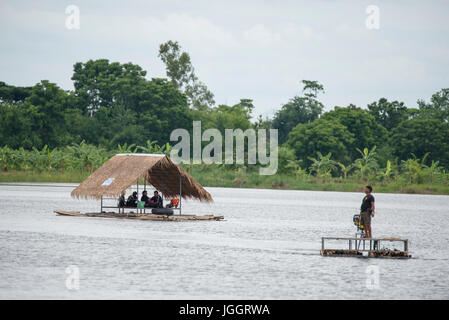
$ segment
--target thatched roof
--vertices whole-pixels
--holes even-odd
[[[117,154],[110,159],[92,174],[76,188],[72,191],[71,196],[77,198],[90,198],[99,199],[103,196],[110,197],[118,197],[137,181],[139,178],[143,177],[148,185],[152,185],[167,197],[179,197],[180,189],[180,178],[182,186],[182,197],[195,199],[208,202],[213,201],[211,195],[196,181],[178,165],[173,162],[170,158],[164,155],[156,154]]]

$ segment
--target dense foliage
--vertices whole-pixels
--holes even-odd
[[[259,119],[252,121],[254,106],[251,99],[242,99],[236,105],[215,105],[214,96],[195,74],[189,55],[175,42],[170,41],[161,45],[159,55],[167,67],[167,79],[155,78],[149,79],[140,66],[129,63],[122,64],[102,59],[75,63],[73,76],[74,90],[66,91],[46,79],[30,87],[19,87],[0,82],[0,170],[46,170],[55,171],[76,170],[91,171],[100,165],[111,155],[118,152],[141,152],[168,151],[170,133],[178,127],[192,131],[192,120],[202,120],[202,129],[217,128],[223,133],[225,129],[274,128],[279,129],[279,174],[288,175],[297,179],[321,181],[328,179],[343,179],[356,178],[360,181],[374,181],[387,182],[401,177],[411,183],[428,183],[437,181],[446,184],[449,165],[449,89],[443,89],[435,93],[428,102],[419,99],[416,108],[407,108],[403,102],[380,99],[363,108],[359,106],[336,107],[326,113],[318,97],[325,92],[323,86],[316,81],[302,80],[302,91],[286,102],[274,115],[272,119]],[[255,170],[252,166],[234,166],[221,166],[221,170],[239,170],[241,174]]]

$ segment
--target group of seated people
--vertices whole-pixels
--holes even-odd
[[[153,208],[163,208],[163,200],[161,196],[159,195],[158,191],[154,191],[154,196],[150,198],[148,197],[147,192],[148,191],[144,190],[141,197],[140,201],[144,202],[144,206],[146,207]],[[125,193],[123,193],[120,197],[118,201],[118,206],[121,207],[137,207],[138,201],[138,196],[136,191],[134,191],[128,198],[125,202]]]
[[[163,208],[163,200],[161,196],[159,195],[158,191],[154,191],[154,193],[153,197],[149,198],[147,194],[147,191],[146,190],[142,192],[141,202],[142,201],[146,204],[143,206],[147,207],[156,208]]]
[[[146,190],[144,190],[141,197],[140,201],[144,202],[144,207],[153,208],[163,208],[163,200],[158,191],[154,191],[153,197],[149,198]],[[120,196],[118,200],[118,207],[122,208],[127,207],[137,207],[138,201],[138,194],[135,190],[125,201],[125,192]],[[179,198],[172,198],[165,208],[178,208],[179,202]]]

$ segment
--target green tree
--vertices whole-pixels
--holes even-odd
[[[370,149],[374,147],[383,145],[386,141],[388,136],[388,132],[384,127],[377,123],[375,118],[366,111],[353,105],[349,105],[348,107],[335,107],[335,109],[322,115],[321,119],[337,122],[345,126],[349,132],[353,135],[354,139],[351,145],[347,146],[348,153],[347,154],[353,161],[357,156],[356,150],[366,148]]]
[[[25,102],[24,101],[30,94],[32,88],[30,87],[21,87],[9,85],[4,82],[0,81],[0,103],[7,102],[12,104]]]
[[[309,123],[317,119],[322,112],[324,105],[316,99],[319,93],[324,91],[323,86],[316,81],[303,80],[302,82],[304,86],[302,91],[304,96],[295,96],[276,113],[272,121],[272,127],[278,129],[278,136],[280,145],[281,144],[288,140],[288,135],[293,128],[300,123]]]
[[[38,110],[37,106],[26,106],[22,103],[12,104],[8,102],[2,102],[0,105],[0,147],[7,145],[14,149],[22,147],[29,149],[33,146],[42,146],[42,141],[39,132],[34,132],[33,128],[35,125],[33,119],[37,118]]]
[[[186,52],[181,52],[181,48],[178,42],[170,40],[160,45],[159,56],[166,66],[167,75],[170,79],[175,88],[183,91],[187,97],[190,105],[194,108],[201,110],[212,107],[215,103],[213,94],[202,81],[201,82],[195,74],[195,70],[191,62],[190,55]]]
[[[345,126],[337,122],[320,118],[308,124],[298,124],[290,133],[287,143],[295,152],[296,158],[304,161],[306,168],[312,164],[308,157],[318,151],[324,154],[332,153],[337,161],[345,163],[349,161],[349,152],[348,148],[353,144],[354,136]]]
[[[449,169],[449,123],[436,119],[429,119],[415,118],[402,122],[399,126],[393,130],[390,143],[394,149],[394,153],[399,159],[404,160],[408,159],[413,153],[418,158],[423,158],[426,153],[430,153],[429,158],[434,161],[439,160],[442,166]]]
[[[67,131],[67,127],[65,115],[66,110],[70,108],[68,97],[67,93],[55,84],[45,80],[43,80],[32,88],[31,92],[21,107],[25,113],[23,116],[28,117],[31,124],[30,130],[39,137],[40,143],[35,140],[34,147],[41,148],[47,145],[51,148],[68,144],[72,140]]]
[[[146,72],[140,66],[129,63],[123,64],[116,62],[111,63],[105,59],[99,59],[75,64],[73,77],[75,89],[73,99],[81,111],[73,110],[74,120],[80,124],[73,128],[74,141],[79,142],[82,138],[88,143],[100,144],[114,149],[117,144],[142,144],[148,139],[168,142],[171,131],[177,128],[191,127],[191,116],[186,97],[170,82],[165,79],[155,78],[149,81],[145,79]]]
[[[145,111],[136,114],[137,124],[142,126],[146,139],[156,140],[161,143],[169,140],[171,132],[175,129],[180,128],[192,128],[192,114],[190,110],[185,96],[170,83],[167,79],[154,78],[147,83],[141,97],[138,107]],[[143,143],[145,141],[132,141],[130,142]]]
[[[139,106],[140,94],[146,81],[145,77],[146,73],[140,66],[129,63],[121,64],[117,62],[110,63],[108,59],[99,59],[97,60],[90,60],[84,63],[79,62],[74,64],[74,72],[72,78],[75,89],[75,94],[78,99],[78,106],[82,109],[84,113],[92,116],[102,107],[107,108],[111,108],[114,103],[118,103],[131,109]],[[137,108],[137,112],[142,111]]]
[[[375,102],[368,105],[368,111],[376,120],[380,124],[384,127],[389,131],[396,127],[403,121],[408,119],[410,115],[409,111],[403,102],[394,101],[390,102],[386,98],[382,98]]]
[[[252,127],[251,121],[251,114],[254,107],[251,100],[247,99],[242,99],[238,104],[231,106],[223,105],[219,105],[218,107],[210,109],[210,110],[205,118],[206,119],[204,128],[216,128],[224,134],[224,129],[234,129],[239,128],[245,130]]]
[[[448,123],[449,119],[449,88],[445,88],[434,94],[432,96],[429,103],[427,103],[423,100],[418,100],[419,111],[419,115],[424,118],[430,118],[439,119]]]

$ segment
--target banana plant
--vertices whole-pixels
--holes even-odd
[[[51,170],[51,152],[47,145],[46,145],[41,149],[43,150],[38,150],[37,148],[33,147],[31,152],[31,156],[33,168],[34,168],[41,172],[47,169]]]
[[[297,179],[306,175],[306,171],[305,167],[304,170],[301,166],[302,161],[300,160],[287,160],[287,164],[286,164],[285,168],[291,168],[293,171],[295,175],[296,180]]]
[[[156,140],[152,141],[153,140],[147,140],[145,146],[137,146],[137,149],[143,152],[144,153],[157,153],[157,152],[160,148],[158,144],[157,146],[157,142]]]
[[[126,143],[122,145],[118,144],[117,147],[117,149],[119,153],[135,153],[137,152],[137,148],[135,144],[128,145],[127,143]]]
[[[172,147],[171,146],[168,142],[164,144],[161,146],[157,144],[157,141],[147,140],[146,145],[147,146],[137,146],[136,150],[139,150],[145,153],[152,153],[169,155]]]
[[[374,146],[371,150],[371,152],[368,148],[364,148],[363,151],[358,148],[356,150],[360,153],[361,157],[355,160],[354,165],[356,167],[359,169],[360,175],[361,180],[364,181],[365,179],[366,174],[373,170],[377,169],[378,164],[377,163],[376,157],[377,155],[375,151],[376,150],[376,146]]]
[[[333,154],[329,153],[325,156],[320,153],[322,152],[317,152],[318,157],[317,158],[311,157],[307,158],[312,161],[312,163],[309,168],[311,172],[315,172],[316,174],[316,179],[318,180],[321,176],[325,178],[330,175],[331,171],[335,168],[336,163],[335,161],[330,159],[332,155]]]
[[[72,168],[71,164],[72,162],[71,155],[64,149],[58,149],[54,148],[52,152],[52,167],[58,171],[61,172],[64,170],[71,170]]]
[[[16,171],[17,170],[22,170],[27,171],[32,168],[30,161],[30,156],[29,154],[30,152],[26,150],[22,147],[18,148],[20,149],[14,151],[15,155],[15,159],[14,163]]]
[[[10,164],[13,158],[13,154],[12,149],[7,146],[3,146],[5,147],[0,148],[0,162],[2,170],[3,171],[8,171],[9,167]]]
[[[169,156],[172,148],[172,147],[168,142],[164,144],[161,148],[162,153],[163,153],[168,156]]]
[[[340,162],[337,162],[337,164],[340,168],[341,171],[343,175],[343,179],[346,180],[349,173],[354,167],[354,165],[352,164],[347,165],[347,166]]]
[[[383,181],[391,182],[390,181],[390,177],[392,173],[392,165],[390,160],[387,160],[386,166],[384,170],[379,174],[378,179],[380,179]]]
[[[86,144],[84,140],[79,144],[73,144],[66,149],[70,152],[72,161],[72,167],[77,168],[81,170],[86,170],[90,172],[102,165],[107,157],[105,149],[100,147],[96,147],[92,145]]]
[[[428,173],[430,177],[430,183],[433,183],[435,175],[440,173],[439,161],[432,161],[431,165],[426,168],[426,170]]]
[[[430,152],[427,152],[423,157],[421,161],[421,166],[423,170],[425,175],[429,177],[430,181],[430,183],[433,183],[435,175],[439,173],[439,161],[432,161],[431,165],[429,166],[428,166],[425,164],[427,159],[430,154]]]
[[[413,153],[412,156],[414,158],[410,158],[406,160],[402,160],[402,165],[403,171],[409,179],[410,184],[423,182],[422,181],[423,173],[423,169],[422,162]]]

